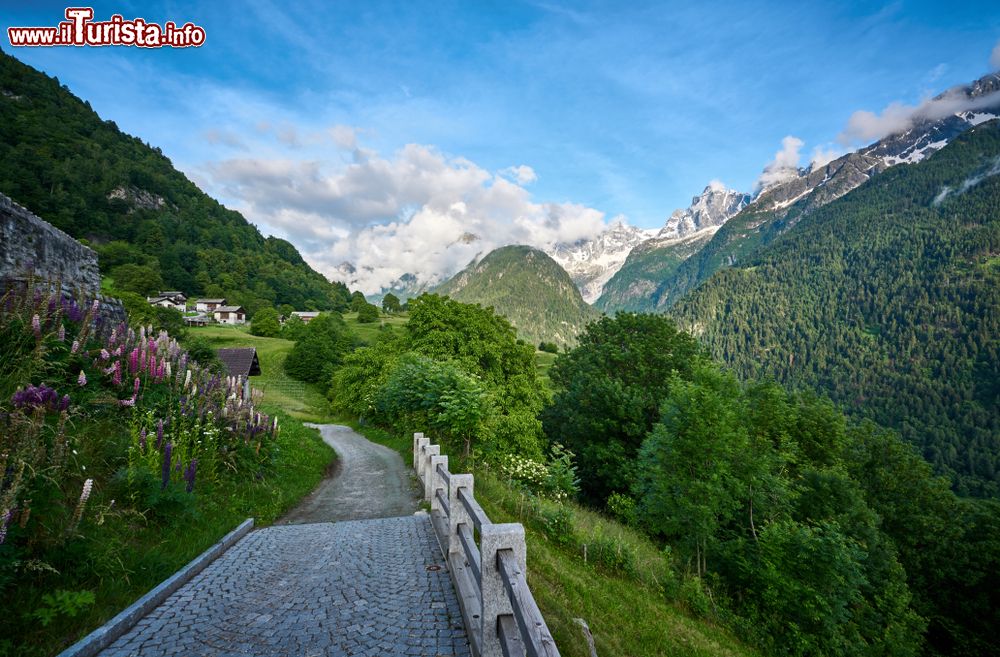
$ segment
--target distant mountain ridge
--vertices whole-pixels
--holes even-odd
[[[634,259],[637,271],[633,272],[627,261],[617,279],[611,279],[598,306],[608,312],[620,309],[659,311],[667,309],[717,271],[747,259],[759,248],[795,226],[804,216],[844,195],[892,167],[919,162],[971,128],[1000,115],[1000,73],[992,73],[968,85],[951,90],[935,98],[955,106],[974,105],[974,110],[961,109],[953,113],[916,120],[909,128],[819,166],[789,170],[783,179],[758,191],[755,197],[738,212],[726,220],[702,246],[687,244],[678,252],[673,243],[647,243]],[[663,276],[654,287],[649,274]]]
[[[523,339],[536,346],[543,340],[562,345],[572,345],[585,325],[601,314],[584,302],[577,287],[559,264],[542,251],[523,245],[499,247],[431,291],[468,303],[477,303],[494,309],[509,320]]]

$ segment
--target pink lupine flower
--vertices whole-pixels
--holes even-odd
[[[114,385],[119,386],[122,384],[122,367],[120,359],[119,361],[115,361],[114,368],[113,381]]]
[[[106,361],[110,359],[110,354],[107,350],[102,348],[100,354],[100,356],[102,360]]]
[[[133,389],[133,398],[134,398],[138,395],[140,387],[140,380],[137,376],[134,380]]]
[[[130,373],[135,373],[138,369],[139,353],[139,349],[135,348],[130,354],[129,361],[130,369]]]
[[[95,299],[92,304],[91,310],[92,314],[96,314],[95,315],[99,312],[100,308],[100,303],[98,299]]]
[[[79,386],[83,387],[87,385],[87,377],[82,369],[79,374],[77,382]]]

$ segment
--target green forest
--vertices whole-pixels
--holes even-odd
[[[994,121],[972,129],[923,163],[890,169],[846,196],[802,218],[797,226],[739,265],[719,271],[670,311],[680,325],[693,330],[703,344],[744,378],[770,377],[792,389],[821,390],[852,414],[895,429],[964,495],[995,496],[1000,492],[1000,328],[1000,176],[983,176],[1000,158],[1000,124]]]
[[[300,310],[345,309],[349,292],[342,284],[332,283],[308,266],[291,243],[274,237],[265,237],[239,213],[227,209],[196,187],[158,149],[120,131],[113,121],[105,121],[57,81],[0,52],[0,191],[39,216],[98,251],[102,275],[113,278],[116,289],[147,295],[162,289],[179,290],[191,296],[223,297],[252,311],[260,307],[288,304]]]

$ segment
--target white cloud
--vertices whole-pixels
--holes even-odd
[[[516,182],[521,185],[526,185],[537,181],[537,175],[531,166],[523,165],[509,167],[499,172],[503,176]]]
[[[349,151],[354,150],[357,146],[357,136],[358,132],[356,128],[350,126],[338,124],[333,126],[329,129],[330,136],[336,146],[341,149]]]
[[[206,166],[207,177],[222,196],[237,200],[238,208],[252,221],[293,241],[316,269],[366,293],[376,293],[409,272],[428,285],[445,279],[477,257],[505,244],[526,244],[541,248],[594,236],[606,227],[604,213],[575,203],[537,203],[523,186],[536,179],[533,169],[523,164],[494,175],[462,157],[447,157],[431,147],[409,144],[389,158],[355,147],[352,161],[345,164],[313,160],[234,158]],[[353,274],[338,266],[347,261],[353,265]]]
[[[842,156],[845,152],[841,149],[831,145],[826,147],[818,146],[814,147],[810,159],[810,168],[814,170],[820,168]]]
[[[993,70],[1000,70],[1000,41],[994,46],[991,54],[990,61],[990,65]]]
[[[961,88],[954,88],[935,98],[925,100],[917,105],[908,105],[898,102],[891,103],[878,114],[865,110],[857,111],[851,116],[845,129],[838,137],[838,141],[845,146],[862,142],[866,143],[875,141],[889,135],[905,132],[918,122],[938,120],[958,112],[977,110],[995,105],[1000,99],[1000,91],[970,99]]]
[[[724,183],[717,179],[713,179],[708,183],[708,187],[713,191],[718,192],[723,192],[729,190]]]
[[[789,135],[782,139],[782,148],[776,152],[772,161],[767,164],[757,182],[757,186],[762,189],[795,176],[799,165],[801,148],[805,145],[802,139]]]

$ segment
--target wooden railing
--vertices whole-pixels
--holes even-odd
[[[452,474],[448,469],[448,456],[440,454],[440,446],[431,444],[421,433],[415,433],[413,447],[414,468],[424,487],[424,499],[431,504],[431,519],[458,595],[475,657],[558,657],[559,653],[527,583],[526,574],[526,550],[524,528],[520,523],[493,524],[474,497],[473,474]]]

